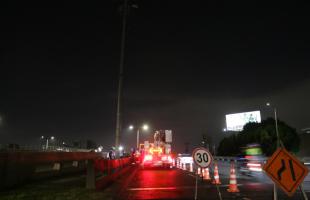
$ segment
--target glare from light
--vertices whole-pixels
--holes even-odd
[[[99,146],[97,150],[98,152],[102,152],[103,148],[102,146]]]
[[[262,170],[262,168],[250,167],[249,170],[252,171],[261,172]]]
[[[179,157],[181,163],[191,163],[189,164],[193,163],[193,158],[191,157]]]
[[[151,155],[145,155],[144,160],[145,161],[151,161],[153,158],[153,156]]]
[[[123,146],[119,146],[118,150],[119,148],[119,151],[122,151],[124,149]]]
[[[142,130],[148,130],[149,128],[149,126],[145,124],[145,126],[144,124],[142,128],[144,129]]]
[[[266,106],[270,106],[272,105],[268,102],[267,101]]]
[[[246,165],[253,167],[261,167],[261,164],[255,163],[249,163]]]
[[[44,136],[41,136],[41,139],[44,139]]]
[[[52,135],[50,139],[53,140],[56,138],[53,136]]]
[[[129,130],[133,130],[134,128],[133,124],[132,126],[131,124],[129,127]]]

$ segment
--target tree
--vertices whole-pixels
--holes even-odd
[[[232,135],[223,139],[220,143],[218,150],[219,155],[223,155],[224,156],[242,154],[241,149],[249,144],[253,143],[257,143],[261,145],[264,154],[268,156],[272,154],[276,150],[277,146],[277,140],[275,126],[275,120],[271,118],[267,118],[269,119],[264,120],[260,123],[247,123],[241,132]],[[299,151],[300,139],[297,133],[296,129],[289,126],[284,122],[278,120],[278,125],[279,135],[280,139],[287,150],[296,153]]]

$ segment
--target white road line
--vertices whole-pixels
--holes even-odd
[[[130,188],[127,190],[132,191],[145,191],[149,190],[147,191],[152,190],[170,190],[185,189],[191,189],[194,187],[192,186],[182,186],[180,187],[156,187],[140,188]]]
[[[178,186],[174,187],[173,186],[169,187],[153,187],[137,188],[130,188],[126,190],[131,191],[143,191],[160,190],[170,190],[187,189],[194,189],[194,186]],[[238,186],[253,185],[251,186],[260,185],[265,185],[262,183],[250,183],[246,184],[237,184]],[[211,184],[209,185],[203,185],[197,186],[200,188],[211,188],[215,187],[215,186]],[[226,185],[219,185],[219,187],[225,187],[225,188],[229,186],[229,184],[224,184]]]

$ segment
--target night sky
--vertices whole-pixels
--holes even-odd
[[[277,107],[280,119],[299,130],[310,126],[310,89],[309,24],[308,9],[303,4],[299,7],[292,2],[288,5],[259,4],[254,1],[249,2],[221,1],[181,1],[141,0],[136,2],[139,8],[130,8],[127,33],[123,99],[123,129],[120,142],[127,147],[135,146],[135,134],[125,129],[132,123],[137,125],[147,122],[153,129],[172,129],[174,133],[175,150],[184,151],[184,142],[189,142],[191,148],[199,143],[204,132],[216,142],[224,136],[222,130],[225,126],[225,114],[244,111],[261,110],[263,118],[273,115],[271,109],[264,106],[267,100]],[[120,2],[111,0],[103,1],[77,1],[64,3],[44,2],[31,3],[27,1],[20,3],[11,1],[1,8],[1,45],[0,114],[2,119],[0,126],[0,143],[39,144],[39,137],[53,135],[59,140],[70,141],[91,139],[107,147],[114,145],[117,87],[120,49],[121,27]],[[152,133],[144,133],[143,139],[151,139]]]

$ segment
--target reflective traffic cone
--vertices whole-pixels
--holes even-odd
[[[231,163],[230,176],[229,189],[228,187],[227,191],[232,193],[239,192],[239,189],[237,187],[237,182],[235,170],[234,166],[234,162],[232,161]]]
[[[203,178],[205,180],[211,180],[209,170],[209,168],[205,168],[205,172]]]
[[[193,172],[193,163],[190,163],[190,172]]]
[[[219,177],[218,166],[217,167],[217,162],[215,162],[214,173],[214,181],[213,179],[212,184],[217,184],[215,185],[221,184]]]

